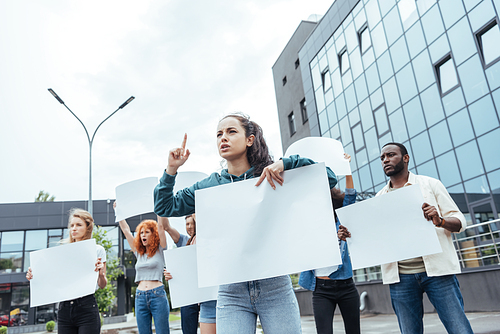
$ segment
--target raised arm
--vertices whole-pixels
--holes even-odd
[[[180,148],[176,148],[169,151],[168,162],[167,168],[165,169],[166,173],[170,175],[174,175],[177,173],[177,169],[185,163],[189,157],[190,154],[189,149],[186,149],[187,135],[185,133],[183,141]]]
[[[131,232],[130,227],[126,221],[127,220],[123,220],[119,222],[119,225],[122,231],[126,238],[126,239],[130,246],[132,251],[135,252],[136,250],[134,246],[134,237]],[[113,204],[113,207],[116,211],[116,200]]]
[[[348,189],[352,189],[354,188],[352,175],[346,175],[346,188]],[[344,153],[344,158],[348,160],[349,162],[351,161],[351,157],[348,153]]]
[[[158,216],[158,230],[160,242],[160,246],[163,248],[167,248],[167,243],[164,226],[162,220],[165,219],[166,219],[168,223],[168,218],[166,218]]]
[[[177,243],[179,241],[180,237],[180,233],[175,228],[171,226],[168,218],[164,217],[158,216],[158,221],[159,225],[162,225],[162,227],[170,236],[174,242],[175,243]]]

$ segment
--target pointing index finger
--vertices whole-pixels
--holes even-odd
[[[181,147],[184,153],[185,149],[187,140],[187,133],[185,133],[183,141]]]

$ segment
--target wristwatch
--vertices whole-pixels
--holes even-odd
[[[443,227],[445,223],[445,219],[443,217],[439,217],[440,219],[440,224],[438,225],[436,225],[436,227],[440,227],[445,228]]]

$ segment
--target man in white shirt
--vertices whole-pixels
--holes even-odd
[[[466,225],[465,217],[460,211],[442,183],[438,180],[430,177],[412,174],[408,169],[409,156],[406,147],[399,143],[387,143],[382,149],[380,157],[383,169],[386,175],[390,177],[390,181],[382,190],[378,192],[377,196],[414,184],[419,184],[425,201],[422,207],[424,217],[435,225],[437,234],[443,251],[439,253],[382,265],[383,284],[390,284],[391,302],[397,317],[402,334],[411,333],[423,333],[423,293],[426,293],[437,312],[448,333],[474,333],[464,312],[463,301],[457,278],[454,274],[462,272],[460,266],[452,240],[451,233],[457,233],[463,231]],[[351,235],[344,226],[339,227],[339,238],[344,240]],[[405,217],[397,217],[403,224]]]

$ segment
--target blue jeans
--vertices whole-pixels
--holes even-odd
[[[95,334],[100,333],[100,319],[98,307],[94,294],[93,294],[72,300],[64,301],[59,304],[58,319],[58,333],[63,334]]]
[[[216,328],[217,334],[255,334],[257,315],[260,319],[262,328],[265,333],[279,334],[301,334],[300,314],[298,304],[292,286],[290,276],[280,276],[277,277],[253,281],[223,285],[219,287],[216,312]]]
[[[440,319],[448,333],[459,334],[473,334],[472,328],[464,312],[463,299],[459,288],[459,284],[455,275],[451,275],[430,277],[424,272],[415,274],[400,274],[400,283],[390,284],[390,293],[393,308],[397,316],[400,329],[402,334],[408,334],[423,333],[423,293],[426,292],[429,299],[436,310]]]
[[[170,308],[164,286],[160,286],[149,290],[136,290],[135,305],[135,311],[139,334],[152,334],[152,318],[154,318],[155,329],[158,334],[169,334],[169,314]]]
[[[215,300],[209,300],[211,301],[206,301],[201,303],[200,306],[200,323],[208,323],[215,324],[216,322],[216,311],[217,301]]]
[[[181,326],[183,334],[197,334],[198,322],[199,308],[199,304],[193,304],[191,305],[183,306],[180,311],[181,313]]]

